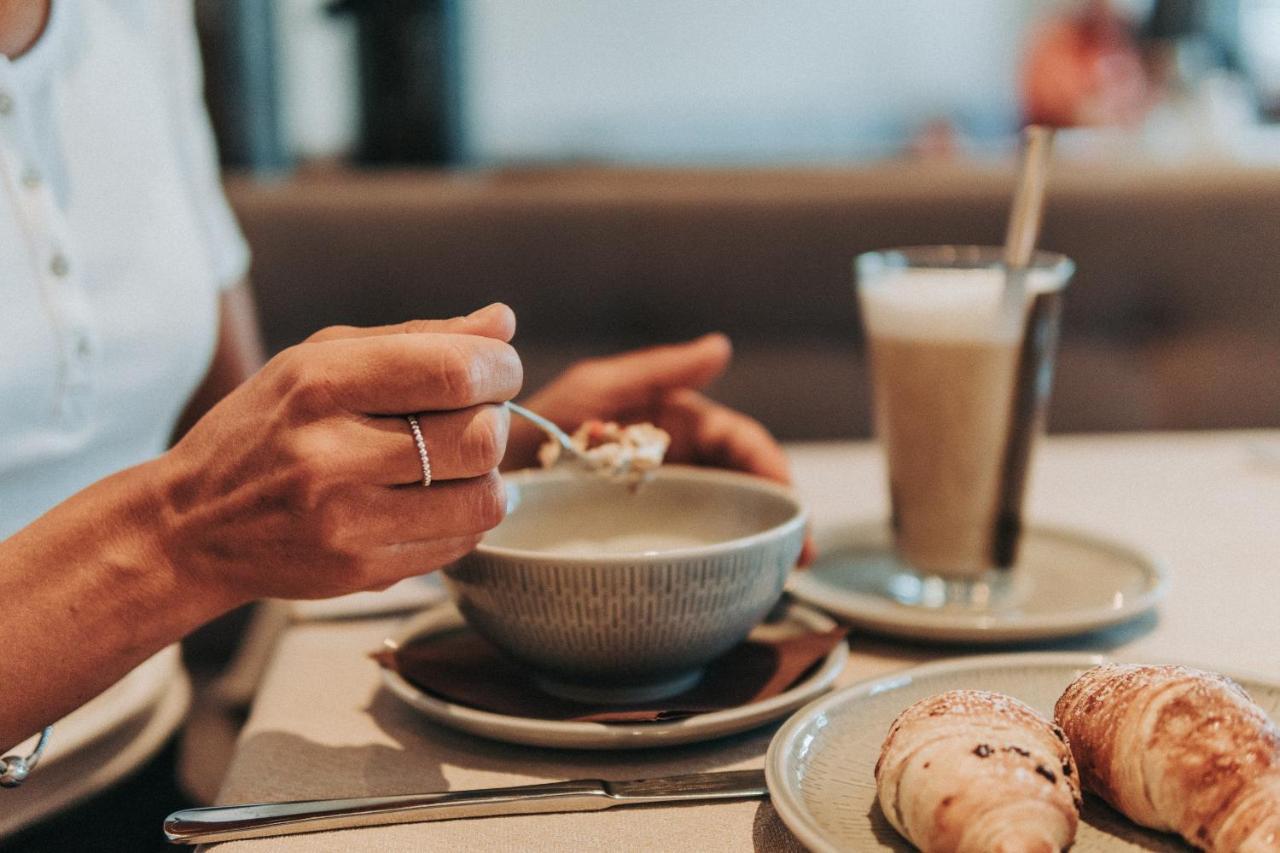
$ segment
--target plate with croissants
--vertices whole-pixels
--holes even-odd
[[[924,666],[842,689],[803,708],[782,727],[770,746],[766,769],[771,798],[784,823],[813,851],[923,850],[927,853],[1035,853],[1057,851],[1280,851],[1280,684],[1263,678],[1180,665],[1113,662],[1100,656],[1074,653],[1032,653],[963,658]]]

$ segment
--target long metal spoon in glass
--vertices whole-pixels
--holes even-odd
[[[1047,126],[1031,125],[1024,129],[1019,176],[1007,226],[1003,260],[1006,274],[1005,304],[1012,310],[1021,311],[1025,298],[1026,277],[1039,235],[1044,209],[1046,181],[1054,131]]]

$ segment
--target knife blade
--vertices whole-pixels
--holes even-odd
[[[392,824],[510,815],[590,811],[632,805],[760,798],[768,796],[764,770],[726,771],[622,781],[577,780],[500,788],[436,792],[398,796],[263,803],[185,809],[170,814],[164,821],[165,838],[172,844],[196,844]]]

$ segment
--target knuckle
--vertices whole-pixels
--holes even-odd
[[[346,574],[352,588],[362,590],[381,590],[393,584],[397,579],[389,576],[382,561],[362,553],[350,553]]]
[[[311,528],[315,529],[314,518],[324,507],[326,500],[325,490],[315,472],[304,465],[295,464],[285,477],[281,491],[284,504],[293,516],[305,519],[312,519]]]
[[[292,501],[300,511],[315,511],[325,503],[334,485],[340,481],[340,466],[336,461],[341,449],[334,439],[320,430],[302,428],[293,431],[283,445],[281,456],[288,469],[287,482]]]
[[[449,550],[449,557],[448,562],[454,562],[473,551],[483,541],[483,534],[477,534],[458,538]]]
[[[286,442],[286,455],[291,465],[308,476],[321,480],[326,472],[330,461],[338,450],[338,443],[324,431],[313,426],[293,429]]]
[[[478,412],[477,416],[471,420],[464,434],[463,457],[477,470],[487,471],[499,465],[505,452],[509,422],[506,414],[506,410],[495,406],[487,406]]]
[[[302,359],[299,350],[305,345],[300,344],[282,350],[269,360],[262,370],[262,375],[270,377],[279,387],[292,383],[297,363]]]
[[[510,386],[512,397],[523,387],[524,377],[523,364],[517,350],[508,343],[500,343],[497,349],[501,369],[505,375],[506,384]]]
[[[349,337],[358,332],[358,328],[348,325],[337,325],[324,328],[314,333],[305,340],[312,343],[345,338]]]
[[[442,541],[434,552],[424,560],[424,567],[431,571],[448,566],[456,562],[474,549],[482,541],[483,535],[478,533],[470,535],[457,537]]]
[[[308,512],[314,535],[321,547],[349,566],[357,561],[359,557],[358,552],[352,547],[351,528],[347,514],[336,502],[326,500]]]
[[[290,401],[293,406],[309,411],[331,405],[332,396],[326,373],[314,357],[314,353],[300,346],[285,351],[276,359],[279,363],[276,369],[281,397]]]
[[[467,336],[466,343],[456,340],[445,343],[441,352],[439,373],[442,390],[449,404],[458,407],[496,401],[498,394],[503,398],[516,395],[523,383],[523,366],[517,351],[507,343],[490,339]]]
[[[455,563],[475,549],[481,540],[481,535],[476,535],[452,540],[447,547],[443,549],[439,557],[440,565],[445,566]]]
[[[500,477],[495,473],[490,473],[478,481],[472,491],[472,516],[478,530],[488,530],[497,526],[506,517],[507,499],[505,487]]]
[[[440,550],[426,555],[415,561],[415,569],[421,573],[426,573],[433,572],[446,567],[457,561],[457,557],[451,556],[443,550]]]
[[[471,353],[462,346],[453,342],[442,345],[440,354],[439,377],[443,392],[452,405],[466,405],[472,403],[477,387],[477,373],[476,362]]]

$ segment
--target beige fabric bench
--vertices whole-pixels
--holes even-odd
[[[269,184],[233,178],[229,192],[255,252],[254,275],[270,345],[282,348],[327,323],[370,324],[457,313],[498,298],[512,304],[520,317],[519,344],[533,386],[575,357],[722,328],[734,337],[740,357],[715,394],[755,415],[786,439],[867,435],[869,400],[851,285],[850,260],[860,251],[910,243],[1000,241],[1012,181],[1007,165],[890,165],[856,169],[660,170],[577,168],[490,172],[328,172]],[[1075,257],[1079,272],[1069,291],[1051,428],[1061,431],[1280,426],[1280,170],[1234,167],[1104,170],[1063,161],[1053,177],[1042,245]]]

